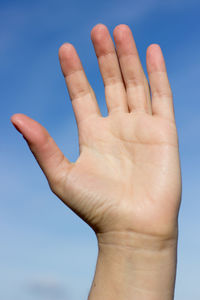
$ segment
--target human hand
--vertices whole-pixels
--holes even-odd
[[[114,37],[116,50],[108,31],[104,25],[99,24],[92,29],[91,35],[105,87],[105,95],[108,111],[108,116],[102,117],[93,91],[87,80],[79,58],[73,46],[67,43],[62,45],[59,50],[59,58],[72,103],[78,127],[80,150],[80,155],[75,163],[69,162],[59,149],[44,127],[35,121],[22,114],[16,114],[10,118],[15,127],[22,133],[35,157],[47,178],[52,191],[68,206],[93,228],[97,235],[102,233],[117,232],[131,232],[163,240],[173,239],[177,237],[177,219],[181,196],[181,176],[177,133],[174,116],[172,95],[161,50],[158,45],[151,45],[147,50],[147,68],[151,91],[150,95],[149,85],[142,68],[130,28],[125,25],[119,25],[114,30]]]

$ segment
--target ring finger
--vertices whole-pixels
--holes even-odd
[[[125,84],[126,88],[128,104],[130,111],[144,111],[152,115],[151,105],[151,101],[149,87],[148,82],[144,73],[134,39],[132,33],[130,29],[127,25],[121,24],[115,28],[113,33],[117,51],[117,53]]]

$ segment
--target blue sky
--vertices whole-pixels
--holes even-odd
[[[169,78],[174,96],[174,107],[179,138],[183,185],[182,202],[179,217],[179,239],[177,275],[175,300],[200,299],[199,277],[200,261],[200,220],[199,216],[200,206],[200,193],[199,189],[200,177],[200,90],[199,86],[200,70],[200,41],[199,37],[200,21],[200,2],[192,0],[175,0],[161,1],[157,0],[123,1],[116,0],[106,1],[61,1],[50,0],[20,1],[0,0],[0,75],[1,87],[0,91],[1,103],[0,134],[1,138],[0,157],[1,172],[0,219],[0,299],[9,300],[74,300],[87,299],[95,268],[97,253],[97,244],[94,234],[90,228],[55,196],[51,193],[46,180],[23,139],[16,131],[10,121],[11,114],[24,113],[38,121],[46,127],[64,153],[72,161],[76,160],[79,154],[77,129],[74,116],[66,86],[59,66],[58,49],[65,42],[70,42],[75,46],[81,59],[90,83],[95,91],[101,111],[106,114],[103,84],[90,37],[90,30],[98,23],[104,23],[112,33],[115,26],[121,23],[129,25],[134,35],[145,72],[146,72],[145,60],[146,48],[152,43],[160,44],[165,57]]]

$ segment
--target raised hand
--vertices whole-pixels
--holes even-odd
[[[68,206],[92,227],[97,234],[113,232],[118,233],[130,232],[164,240],[175,239],[177,235],[177,219],[181,196],[181,176],[177,133],[174,116],[172,94],[166,71],[165,63],[160,47],[154,43],[148,47],[146,59],[149,83],[144,73],[130,28],[125,25],[118,25],[113,31],[115,46],[106,26],[99,24],[91,30],[91,37],[97,57],[105,88],[105,95],[108,111],[108,116],[102,117],[93,91],[85,75],[81,62],[73,45],[67,43],[62,45],[59,50],[59,57],[74,111],[77,123],[79,135],[80,155],[75,163],[69,162],[59,149],[44,127],[35,121],[22,114],[15,114],[11,119],[16,128],[22,133],[35,157],[47,178],[52,191]]]

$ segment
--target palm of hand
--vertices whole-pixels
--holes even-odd
[[[17,115],[11,119],[14,124],[25,137],[32,151],[45,174],[54,193],[94,229],[96,233],[116,231],[132,231],[165,238],[173,237],[176,232],[177,218],[181,195],[181,180],[177,133],[173,111],[172,98],[163,58],[157,47],[152,47],[147,62],[147,66],[152,94],[152,105],[150,99],[149,88],[138,58],[133,40],[127,27],[119,26],[119,31],[115,36],[120,65],[126,90],[124,85],[116,57],[110,37],[105,29],[98,25],[93,34],[94,44],[106,90],[106,98],[109,114],[104,119],[100,114],[94,94],[86,79],[80,62],[73,47],[64,44],[60,52],[61,65],[66,81],[77,121],[79,133],[80,155],[75,163],[71,163],[65,158],[52,139],[41,125],[25,116]],[[119,35],[125,31],[126,40]],[[112,56],[106,55],[110,51]]]
[[[175,124],[164,119],[156,118],[144,113],[126,114],[120,113],[116,113],[105,118],[91,118],[81,124],[79,140],[80,142],[80,156],[67,175],[67,179],[63,179],[66,185],[60,198],[69,205],[69,199],[73,199],[73,208],[96,232],[130,230],[147,234],[162,236],[170,236],[173,232],[176,222],[178,210],[178,200],[180,187],[179,176],[179,164],[177,136]]]

